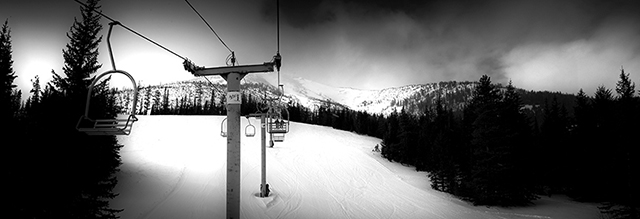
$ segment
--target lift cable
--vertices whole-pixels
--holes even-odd
[[[111,21],[116,23],[124,28],[129,31],[150,42],[157,46],[174,55],[184,60],[184,61],[188,61],[188,59],[165,47],[158,43],[139,33],[119,22],[102,13],[101,12],[94,9],[93,11],[97,13],[103,17]],[[73,0],[75,1],[83,6],[87,8],[90,8],[85,4],[83,3],[78,0]]]
[[[279,0],[276,0],[276,13],[277,33],[277,51],[275,57],[274,55],[274,60],[276,63],[277,72],[278,80],[278,87],[277,87],[280,94],[279,98],[277,99],[280,101],[284,92],[284,87],[285,86],[280,83],[280,76],[281,56],[279,51],[280,47],[280,31],[279,8],[280,8],[279,4]]]
[[[277,17],[276,21],[277,25],[277,54],[279,54],[280,44],[280,31],[279,10],[279,0],[276,0],[276,11]]]
[[[217,33],[211,26],[196,9],[188,0],[184,0],[201,19],[209,28],[223,45],[233,54],[234,52],[230,48],[221,38]],[[232,56],[231,60],[233,64],[235,61],[235,55],[232,55]]]

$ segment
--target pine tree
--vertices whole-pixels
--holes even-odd
[[[620,78],[616,85],[616,91],[618,95],[618,99],[621,101],[630,101],[633,99],[635,91],[635,83],[631,82],[629,78],[629,74],[625,73],[624,69],[621,69],[621,72],[619,76]]]
[[[162,98],[162,113],[165,114],[170,114],[170,110],[169,95],[169,91],[167,86],[166,88],[165,86],[164,91]]]
[[[144,100],[145,100],[143,104],[143,110],[144,108],[143,114],[146,115],[151,108],[152,106],[152,101],[151,97],[152,93],[151,90],[151,86],[147,86],[144,90]]]
[[[398,129],[399,129],[398,114],[395,110],[387,117],[387,122],[385,128],[383,137],[383,141],[381,151],[382,156],[386,158],[390,161],[399,161],[399,150],[397,145],[399,141],[399,136]]]
[[[5,121],[13,120],[15,112],[18,110],[19,102],[15,104],[15,97],[17,94],[13,89],[17,86],[13,84],[15,78],[17,77],[13,69],[12,49],[11,40],[11,32],[8,24],[8,20],[6,20],[3,25],[0,31],[0,120]]]
[[[576,105],[574,108],[575,116],[575,135],[577,136],[578,140],[585,139],[584,137],[589,136],[594,126],[595,126],[591,120],[593,118],[591,114],[592,111],[591,98],[587,96],[583,89],[580,89],[576,96]],[[585,142],[578,142],[581,143],[587,143]]]
[[[403,108],[400,113],[398,121],[399,131],[398,135],[399,141],[397,145],[398,155],[398,159],[400,163],[416,166],[416,154],[418,145],[417,140],[417,131],[418,129],[415,118]]]
[[[39,76],[37,75],[31,80],[33,88],[29,91],[32,93],[32,102],[34,103],[38,103],[40,102],[42,90],[40,84]]]
[[[595,187],[596,191],[592,192],[594,198],[599,201],[611,198],[611,195],[614,194],[613,190],[616,185],[612,184],[615,174],[611,172],[613,162],[615,162],[614,153],[609,146],[612,140],[614,123],[614,98],[610,89],[600,85],[595,91],[592,107],[595,126],[593,134],[590,138],[590,142],[589,147],[593,147],[592,150],[596,153],[594,157],[597,160],[591,161],[593,164],[591,171],[599,172],[601,176],[594,180],[593,186]]]
[[[572,171],[569,176],[572,186],[569,191],[569,195],[580,200],[588,200],[593,201],[593,197],[598,195],[593,192],[598,190],[600,186],[600,179],[592,180],[594,171],[598,165],[595,161],[600,159],[601,150],[594,145],[594,141],[596,134],[596,123],[593,106],[593,101],[591,97],[587,96],[583,89],[580,89],[576,96],[576,106],[574,107],[575,117],[575,128],[572,134],[573,144],[580,148],[574,151],[575,155],[574,164],[570,167]]]
[[[431,150],[430,156],[427,157],[431,162],[432,167],[430,169],[429,176],[432,181],[431,187],[437,190],[455,194],[458,187],[458,183],[457,176],[459,175],[456,157],[458,157],[458,144],[456,136],[456,123],[454,119],[452,111],[446,108],[440,96],[436,100],[433,111],[435,115],[432,126],[433,128],[428,129],[428,133]]]
[[[419,158],[415,168],[419,171],[431,171],[433,167],[434,160],[430,158],[433,155],[432,150],[432,142],[431,138],[432,134],[432,130],[434,129],[433,122],[433,116],[434,114],[431,107],[425,106],[423,112],[420,116],[418,120],[419,126],[419,132],[418,138],[419,146],[417,154]],[[440,99],[438,99],[438,103]]]
[[[156,115],[160,113],[161,101],[161,97],[162,95],[159,89],[157,89],[154,91],[153,100],[152,114]]]
[[[541,135],[542,139],[540,143],[541,150],[538,151],[536,156],[541,157],[547,157],[547,161],[542,164],[544,168],[539,168],[542,172],[538,173],[542,184],[550,188],[552,192],[562,191],[566,185],[570,185],[568,176],[572,172],[567,168],[569,164],[566,161],[574,159],[571,153],[575,153],[569,141],[568,120],[566,113],[566,109],[558,103],[557,96],[554,95],[550,105],[546,100],[543,112],[544,118],[541,128]]]
[[[21,94],[13,89],[17,86],[13,84],[16,77],[13,67],[11,39],[9,24],[7,19],[0,30],[0,122],[6,127],[2,133],[3,139],[3,154],[7,154],[1,162],[2,166],[7,167],[5,175],[6,180],[5,185],[8,189],[4,195],[7,200],[12,200],[7,204],[8,210],[2,213],[8,215],[20,215],[24,211],[24,207],[21,196],[23,195],[17,188],[21,184],[23,177],[21,165],[24,160],[21,160],[24,150],[22,143],[26,136],[22,130],[23,121],[18,120],[17,114],[20,104]]]
[[[537,161],[531,158],[530,154],[536,150],[531,143],[531,127],[530,122],[526,115],[521,110],[523,104],[520,96],[510,81],[503,94],[499,118],[504,135],[502,140],[505,144],[507,154],[505,163],[507,167],[505,173],[506,177],[501,180],[506,193],[502,196],[504,204],[511,205],[525,205],[538,198],[535,194],[534,185],[534,177],[529,173],[536,169],[538,165],[532,164]]]
[[[501,95],[498,88],[492,84],[488,76],[483,75],[475,89],[472,100],[465,113],[465,120],[472,120],[464,123],[470,126],[471,147],[470,168],[464,177],[462,187],[468,197],[474,204],[487,205],[519,205],[526,204],[536,198],[527,182],[528,179],[523,172],[525,164],[517,159],[524,157],[527,146],[522,146],[527,140],[529,125],[525,116],[520,112],[521,102],[513,86],[509,85],[505,92]]]
[[[145,114],[144,110],[145,104],[145,99],[147,96],[142,92],[144,92],[144,88],[141,81],[139,81],[135,84],[138,86],[134,89],[137,89],[138,92],[136,106],[137,112],[134,112],[134,114],[139,115],[143,115]]]
[[[610,173],[609,181],[616,181],[608,184],[614,189],[606,189],[612,196],[609,201],[601,207],[601,211],[615,219],[640,218],[640,202],[636,198],[640,193],[636,186],[638,182],[637,177],[634,176],[638,168],[637,153],[633,146],[628,142],[636,134],[640,132],[640,128],[636,128],[639,121],[637,113],[638,107],[638,99],[634,97],[635,89],[635,85],[629,78],[629,74],[625,74],[624,69],[621,69],[620,78],[616,85],[616,92],[618,95],[615,101],[615,106],[613,119],[615,123],[610,140],[610,146],[606,149],[610,150],[611,159],[608,159],[610,163],[606,171]]]
[[[102,29],[100,22],[100,16],[92,10],[99,10],[98,0],[90,0],[87,2],[88,8],[82,7],[82,21],[80,22],[75,18],[69,33],[66,34],[70,41],[63,51],[63,56],[65,63],[63,69],[66,79],[54,72],[53,82],[58,89],[66,93],[74,99],[85,95],[92,80],[90,75],[98,70],[102,65],[98,63],[97,59],[98,55],[98,46],[102,39],[99,34]]]
[[[67,36],[70,40],[63,51],[64,67],[63,65],[64,77],[53,72],[53,81],[45,89],[41,98],[41,107],[48,109],[39,115],[33,115],[36,125],[29,128],[31,133],[37,134],[39,138],[31,138],[28,143],[31,153],[27,159],[36,167],[24,167],[29,174],[22,185],[28,193],[24,197],[39,197],[38,200],[21,200],[29,213],[25,217],[48,218],[116,218],[116,213],[121,211],[109,208],[109,200],[116,196],[112,191],[117,182],[115,175],[121,162],[119,154],[120,146],[114,136],[91,136],[78,132],[75,128],[78,119],[84,112],[87,92],[92,79],[91,74],[95,73],[101,66],[98,62],[98,46],[101,40],[99,33],[102,29],[99,15],[93,11],[99,9],[98,0],[89,0],[81,9],[82,20],[75,19]],[[97,118],[114,118],[117,109],[114,105],[113,94],[107,89],[108,79],[97,85],[93,91],[91,111],[89,116]]]

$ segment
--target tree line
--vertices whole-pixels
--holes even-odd
[[[212,93],[206,94],[202,90],[204,85],[198,84],[194,94],[186,93],[175,97],[174,101],[170,101],[171,96],[169,87],[153,86],[139,87],[137,114],[146,114],[149,110],[152,115],[226,115],[226,103],[223,85],[215,84],[210,87]],[[283,99],[291,121],[332,127],[338,129],[381,138],[385,117],[381,114],[372,114],[361,111],[355,111],[341,105],[327,101],[312,110],[294,101]],[[261,111],[266,105],[265,99],[270,98],[253,91],[258,90],[273,92],[273,88],[255,84],[244,84],[242,91],[241,115],[247,115]],[[123,110],[131,106],[131,90],[121,91],[113,91],[120,94],[116,99],[117,105]]]
[[[637,202],[632,201],[630,194],[638,194],[632,174],[638,167],[636,155],[630,149],[629,139],[637,132],[639,101],[635,93],[635,86],[622,69],[615,93],[601,85],[591,98],[581,90],[576,96],[545,92],[521,92],[509,83],[506,87],[491,82],[489,76],[484,76],[477,82],[470,99],[461,111],[453,109],[444,98],[438,97],[430,104],[423,101],[423,112],[418,114],[412,113],[415,109],[396,111],[387,116],[352,110],[347,107],[327,101],[312,109],[290,101],[287,108],[291,121],[327,126],[383,139],[381,154],[388,160],[414,166],[416,170],[428,172],[432,188],[458,196],[477,205],[517,206],[529,204],[541,195],[566,194],[578,200],[603,202],[603,212],[625,212],[629,214],[637,213]],[[169,107],[164,94],[162,104],[152,104],[161,108],[155,109],[159,114],[192,114],[225,115],[224,99],[216,101],[213,97],[203,103],[199,94],[189,98],[185,95]],[[261,97],[243,92],[242,115],[256,112],[262,101]],[[543,106],[533,109],[524,108],[522,95],[529,102],[544,102]]]
[[[568,109],[558,95],[545,100],[541,115],[532,116],[523,110],[522,97],[511,84],[504,88],[492,83],[488,76],[481,77],[474,89],[471,98],[460,113],[447,106],[448,97],[438,97],[433,104],[423,101],[421,114],[414,108],[394,112],[387,116],[352,110],[331,101],[311,109],[294,102],[287,103],[290,120],[305,123],[322,125],[383,139],[381,154],[388,160],[412,166],[428,173],[432,188],[458,196],[475,204],[508,206],[529,204],[540,195],[566,194],[579,200],[603,202],[602,211],[618,218],[638,218],[637,183],[638,155],[631,147],[632,136],[638,132],[640,102],[628,74],[622,70],[614,92],[600,85],[591,98],[581,89]],[[17,145],[5,147],[11,156],[3,161],[8,170],[9,188],[9,215],[19,215],[26,218],[115,218],[120,209],[109,209],[108,200],[116,196],[112,191],[117,181],[114,176],[120,164],[119,145],[113,136],[90,137],[76,131],[75,124],[82,113],[91,76],[101,66],[97,61],[97,45],[101,42],[99,16],[92,11],[99,8],[97,0],[89,0],[89,8],[82,7],[82,20],[75,20],[68,35],[70,41],[63,51],[64,76],[52,71],[54,79],[42,89],[38,76],[33,79],[31,95],[25,103],[20,103],[22,92],[15,90],[10,31],[6,20],[0,32],[0,117],[10,129],[2,134],[21,141]],[[194,96],[185,96],[170,100],[168,88],[153,91],[148,86],[138,88],[141,92],[137,114],[143,114],[150,110],[152,114],[209,115],[226,115],[224,95],[220,92],[205,100],[200,89]],[[118,99],[118,91],[108,89],[108,78],[97,86],[92,102],[92,116],[110,118],[123,111],[132,99]],[[242,115],[259,111],[263,97],[245,92],[242,98]]]
[[[64,61],[63,75],[52,71],[53,79],[42,89],[38,75],[32,80],[33,88],[26,102],[21,101],[21,92],[15,90],[14,80],[17,76],[13,68],[11,37],[7,19],[4,23],[0,35],[0,105],[1,120],[6,127],[3,133],[5,156],[3,162],[6,190],[4,194],[8,206],[3,214],[13,218],[118,218],[116,214],[123,210],[109,208],[109,200],[116,196],[113,190],[117,182],[115,175],[121,162],[119,152],[121,147],[114,136],[89,136],[76,130],[76,124],[84,111],[88,88],[93,78],[92,74],[102,66],[97,62],[98,46],[102,39],[99,33],[102,29],[99,15],[93,11],[99,9],[98,0],[89,0],[86,7],[81,7],[81,19],[75,19],[67,35],[69,40],[62,52]],[[118,110],[114,101],[114,93],[107,88],[109,79],[98,84],[94,90],[90,116],[97,118],[113,118]]]
[[[510,83],[504,90],[492,83],[487,75],[481,77],[473,93],[472,98],[461,113],[455,113],[438,98],[433,107],[427,107],[421,115],[408,114],[405,110],[395,112],[386,118],[386,128],[383,135],[382,156],[392,161],[414,166],[418,170],[428,171],[432,188],[456,195],[477,205],[497,205],[502,206],[527,205],[542,195],[565,194],[578,200],[602,202],[601,210],[615,218],[639,218],[637,182],[638,154],[632,149],[634,134],[640,133],[639,122],[640,99],[635,94],[635,84],[631,82],[628,74],[621,70],[620,78],[616,85],[615,93],[603,86],[599,86],[591,98],[581,89],[575,98],[572,113],[555,96],[550,100],[545,100],[540,123],[524,110],[521,98]]]

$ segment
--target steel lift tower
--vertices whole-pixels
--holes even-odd
[[[227,162],[227,177],[226,191],[227,199],[226,208],[227,218],[232,219],[240,219],[241,161],[241,127],[240,123],[241,113],[241,97],[240,82],[247,74],[256,73],[273,72],[275,68],[279,70],[281,65],[281,57],[278,52],[271,62],[266,62],[262,64],[215,67],[206,68],[204,67],[199,67],[188,61],[183,62],[185,69],[196,76],[202,76],[219,75],[227,81],[227,93],[226,97],[227,101]]]

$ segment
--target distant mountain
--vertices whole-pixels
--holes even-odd
[[[410,85],[379,90],[365,90],[350,88],[339,88],[326,85],[302,78],[298,77],[293,78],[287,77],[282,77],[282,84],[284,84],[285,93],[302,105],[313,108],[319,104],[328,102],[333,103],[358,111],[365,111],[372,114],[382,114],[387,115],[394,111],[399,111],[404,107],[408,112],[421,113],[425,106],[432,105],[440,94],[445,103],[453,109],[461,109],[471,96],[475,82],[445,82],[416,85]],[[248,83],[267,83],[272,86],[276,86],[277,82],[267,79],[260,75],[251,75],[244,80]]]
[[[454,81],[424,84],[409,85],[378,90],[364,90],[349,88],[339,88],[326,85],[299,77],[292,77],[282,76],[280,81],[283,85],[284,93],[282,100],[289,103],[296,103],[311,109],[314,109],[323,104],[331,104],[336,107],[347,108],[358,111],[363,111],[373,114],[380,114],[387,115],[394,111],[400,111],[403,107],[405,111],[417,114],[422,113],[426,107],[435,103],[436,99],[440,97],[448,108],[457,111],[461,110],[471,98],[476,82],[458,82]],[[160,102],[166,97],[171,106],[175,106],[184,101],[203,105],[213,102],[220,105],[223,101],[226,90],[226,82],[221,77],[211,77],[207,79],[200,77],[189,80],[159,85],[144,86],[140,88],[138,108],[143,110],[143,106]],[[264,98],[276,98],[278,94],[277,78],[272,75],[260,74],[249,74],[242,81],[242,90],[249,96],[257,100]],[[563,104],[571,114],[575,100],[573,95],[548,92],[518,90],[527,109],[534,113],[540,112],[545,100],[551,101],[552,96],[557,96],[559,103]],[[118,96],[118,102],[127,106],[127,97],[132,92],[124,90]]]

